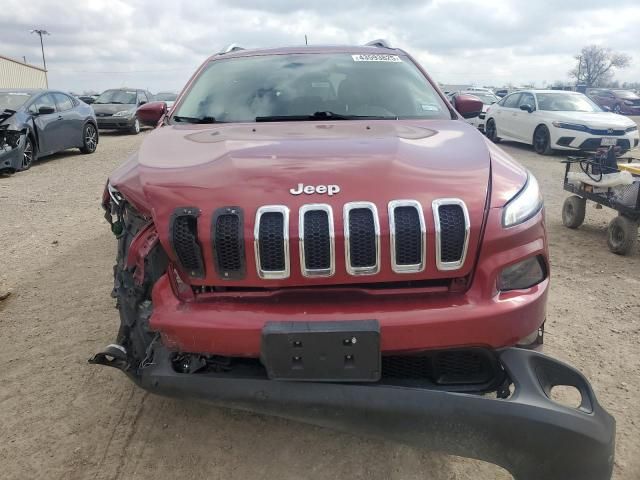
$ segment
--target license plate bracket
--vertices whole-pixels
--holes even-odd
[[[381,370],[380,347],[380,329],[377,320],[360,320],[356,321],[312,322],[266,322],[262,332],[261,358],[270,379],[279,380],[340,382],[372,382],[380,380]]]
[[[605,137],[601,138],[601,146],[616,146],[617,144],[617,139],[615,138],[608,137]]]

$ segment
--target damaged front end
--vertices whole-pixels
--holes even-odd
[[[152,293],[162,295],[161,286],[170,280],[173,291],[193,292],[180,279],[158,240],[158,233],[150,216],[128,203],[116,189],[108,185],[103,198],[106,216],[118,241],[118,256],[114,271],[114,295],[120,313],[121,325],[115,342],[93,357],[89,362],[119,368],[141,387],[156,394],[207,401],[219,406],[281,417],[347,432],[371,436],[450,454],[484,460],[504,467],[518,480],[609,480],[612,471],[615,441],[615,421],[600,405],[586,378],[572,367],[534,351],[521,348],[479,349],[488,361],[490,374],[475,383],[445,382],[437,375],[414,378],[409,382],[387,377],[382,362],[382,378],[374,382],[277,381],[271,378],[259,359],[233,358],[176,351],[148,326],[153,313]],[[553,401],[551,390],[557,386],[571,386],[580,393],[580,403],[573,408]]]
[[[0,125],[0,171],[7,172],[14,172],[23,169],[25,149],[27,142],[27,132],[11,129],[11,125]]]

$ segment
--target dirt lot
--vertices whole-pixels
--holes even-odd
[[[435,480],[511,478],[497,467],[275,419],[223,410],[193,402],[183,402],[152,396],[133,386],[119,371],[87,365],[87,358],[114,338],[119,320],[110,295],[115,244],[98,204],[107,174],[138,147],[144,136],[103,135],[97,153],[86,157],[74,151],[60,154],[35,164],[30,171],[10,177],[0,177],[0,244],[3,248],[0,291],[11,290],[11,296],[0,304],[0,479],[162,479],[185,478],[222,479],[431,479]],[[503,147],[535,173],[544,188],[553,268],[553,279],[547,324],[546,351],[577,366],[591,379],[603,405],[618,419],[616,479],[640,479],[640,252],[626,259],[609,253],[604,232],[613,212],[589,207],[587,223],[577,232],[561,226],[560,209],[563,200],[561,156],[540,157],[524,146],[508,144]]]

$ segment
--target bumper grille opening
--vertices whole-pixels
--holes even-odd
[[[418,210],[414,207],[408,206],[401,206],[394,209],[395,235],[395,263],[398,265],[413,265],[422,263],[422,232],[420,218]]]
[[[171,230],[172,234],[171,239],[175,254],[182,268],[193,277],[204,277],[204,267],[202,253],[198,240],[197,233],[197,218],[199,213],[197,209],[187,208],[181,208],[178,213],[173,214]]]
[[[331,269],[331,241],[329,213],[325,210],[309,210],[303,214],[304,240],[303,239],[304,256],[304,270],[327,270]]]
[[[242,211],[236,207],[229,207],[218,210],[214,215],[213,230],[214,247],[216,266],[219,275],[225,279],[236,279],[244,277],[245,271],[245,263],[243,231],[243,220]]]
[[[284,218],[282,214],[277,212],[267,212],[262,215],[259,230],[259,239],[260,261],[262,270],[267,271],[281,271],[285,269],[284,237],[283,233],[284,223]]]
[[[458,268],[462,265],[466,251],[468,224],[468,218],[466,212],[466,208],[462,202],[457,200],[455,201],[441,200],[436,202],[437,241],[438,265],[441,270],[449,270]]]
[[[358,202],[345,205],[345,233],[347,253],[347,268],[350,274],[355,275],[373,274],[378,272],[379,266],[379,226],[376,207],[372,204],[364,202]]]

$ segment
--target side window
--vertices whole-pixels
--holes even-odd
[[[148,102],[148,99],[145,93],[141,91],[139,92],[138,93],[138,104],[140,104],[142,102]]]
[[[519,99],[521,95],[520,93],[515,93],[506,97],[504,100],[503,106],[507,108],[517,108],[519,103]]]
[[[534,108],[536,107],[534,96],[530,93],[522,93],[520,97],[520,99],[518,103],[518,108],[523,105],[528,105]]]
[[[32,104],[29,108],[30,113],[38,113],[40,107],[52,107],[56,112],[56,105],[54,100],[51,94],[46,93],[38,97]]]
[[[73,101],[66,95],[59,93],[52,93],[53,96],[57,105],[58,111],[65,111],[69,110],[73,108]]]

